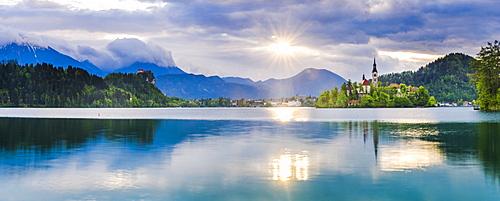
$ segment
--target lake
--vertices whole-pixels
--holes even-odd
[[[0,108],[0,200],[7,200],[500,200],[500,113],[476,111],[469,107],[431,108],[324,109],[306,108],[150,108],[146,109],[14,108]]]

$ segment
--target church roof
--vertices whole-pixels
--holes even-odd
[[[372,73],[376,73],[374,72],[378,73],[376,66],[376,62],[374,57],[374,60]]]
[[[364,79],[362,83],[362,85],[370,85],[370,82],[368,80]]]

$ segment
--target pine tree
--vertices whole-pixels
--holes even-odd
[[[488,46],[484,47],[481,47],[477,60],[471,63],[471,67],[475,72],[472,76],[473,80],[472,81],[476,86],[479,96],[478,100],[481,110],[500,110],[500,93],[498,93],[500,88],[500,45],[499,41],[495,40],[493,44],[488,42]]]

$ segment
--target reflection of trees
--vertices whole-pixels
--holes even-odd
[[[478,141],[478,148],[479,146],[478,153],[479,159],[482,163],[484,168],[485,174],[492,179],[497,181],[500,180],[500,123],[480,123],[478,127],[479,127]]]
[[[38,150],[42,151],[54,148],[73,148],[78,147],[85,143],[90,139],[95,139],[99,136],[103,136],[107,139],[117,141],[125,139],[128,141],[135,141],[138,143],[151,143],[158,121],[154,120],[106,120],[72,119],[39,119],[17,118],[0,118],[0,149],[7,150]]]

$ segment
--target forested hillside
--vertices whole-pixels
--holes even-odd
[[[91,75],[85,70],[78,68],[69,67],[64,69],[60,67],[56,68],[50,64],[25,65],[21,67],[15,60],[4,63],[0,63],[0,106],[6,106],[53,107],[144,107],[167,106],[179,106],[178,100],[174,100],[170,99],[163,94],[155,86],[139,76],[135,74],[130,74],[116,73],[108,75],[104,79],[95,75]]]
[[[403,83],[407,85],[418,86],[423,86],[428,89],[430,95],[434,96],[437,101],[453,102],[454,101],[471,101],[477,99],[477,94],[468,74],[473,73],[469,63],[476,60],[472,57],[461,53],[452,53],[429,64],[414,72],[412,71],[407,71],[400,73],[394,73],[382,75],[378,78],[380,82],[386,85],[392,83]]]

